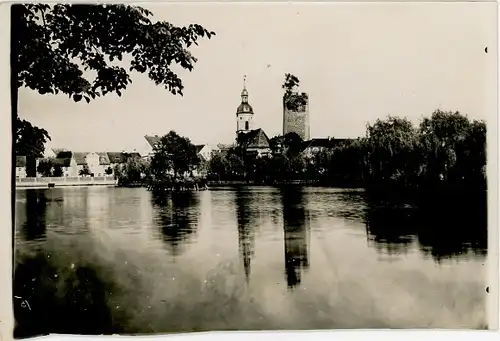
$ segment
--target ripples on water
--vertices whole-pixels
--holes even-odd
[[[175,193],[160,198],[143,189],[95,188],[20,190],[16,192],[15,274],[14,287],[17,336],[50,333],[96,334],[174,332],[212,330],[360,328],[479,328],[485,326],[486,232],[485,204],[479,205],[472,199],[441,202],[438,210],[435,205],[417,209],[409,204],[390,205],[362,191],[319,188],[224,188],[192,193]],[[23,301],[29,302],[29,308],[20,306]]]

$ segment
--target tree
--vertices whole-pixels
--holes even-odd
[[[287,73],[285,76],[285,80],[282,87],[285,91],[284,97],[283,98],[285,107],[289,110],[294,111],[300,111],[307,103],[308,99],[308,95],[305,93],[299,93],[295,91],[298,88],[300,81],[297,77],[291,74]]]
[[[151,80],[164,87],[173,94],[183,95],[183,85],[181,80],[173,69],[174,65],[192,71],[197,60],[189,51],[190,47],[204,37],[211,38],[215,33],[196,23],[185,27],[178,27],[164,21],[152,22],[152,12],[138,6],[122,5],[16,4],[11,7],[11,97],[13,118],[17,118],[18,89],[23,86],[37,91],[42,95],[63,93],[76,102],[84,100],[88,103],[97,97],[112,93],[120,95],[132,81],[129,75],[131,71],[146,73]],[[24,149],[33,146],[43,154],[43,145],[49,137],[47,131],[32,126],[22,138],[19,132],[19,119],[17,119],[15,150],[17,154],[25,156],[33,162],[36,156],[26,155]],[[33,165],[30,173],[36,172]]]
[[[57,163],[55,164],[54,165],[53,172],[53,176],[55,177],[59,177],[63,176],[64,173],[61,165]]]
[[[84,165],[80,171],[79,170],[79,175],[82,176],[86,176],[91,174],[89,168],[87,164],[84,164]]]
[[[217,152],[212,155],[212,156],[208,163],[208,175],[209,179],[215,180],[219,180],[225,179],[226,174],[225,159],[222,153],[221,152]]]
[[[44,177],[49,177],[53,176],[53,171],[54,163],[49,159],[41,159],[39,163],[36,171]]]
[[[422,147],[422,151],[426,159],[424,166],[424,173],[426,177],[431,180],[443,179],[453,181],[477,181],[483,179],[484,175],[483,171],[486,164],[486,126],[484,122],[478,121],[470,122],[468,118],[462,115],[458,112],[448,112],[436,110],[430,118],[424,118],[420,125],[420,138]]]
[[[191,176],[193,170],[199,164],[200,160],[197,154],[196,148],[188,138],[180,136],[174,131],[170,131],[169,133],[162,137],[159,144],[154,147],[154,155],[151,161],[151,170],[156,179],[160,181],[167,180],[172,174],[174,181],[179,177],[183,177],[188,172]]]
[[[418,149],[418,133],[409,120],[402,118],[389,116],[384,120],[377,119],[374,124],[367,126],[367,132],[364,140],[367,150],[369,173],[374,181],[384,181],[395,180],[403,182],[407,182],[416,174],[419,160],[417,153]]]
[[[137,183],[143,181],[149,174],[149,166],[146,161],[138,157],[132,157],[127,158],[126,162],[116,166],[115,175],[121,184],[128,184]],[[110,166],[106,171],[110,170],[113,171]]]
[[[36,158],[42,158],[45,150],[44,145],[50,138],[46,130],[34,126],[29,122],[25,120],[22,120],[17,117],[15,123],[15,139],[14,148],[16,156],[26,156],[27,164],[26,168],[27,176],[33,177],[36,176]]]
[[[296,156],[303,151],[302,150],[302,149],[304,141],[303,140],[297,133],[293,132],[289,132],[283,136],[283,146],[286,154],[290,156]]]

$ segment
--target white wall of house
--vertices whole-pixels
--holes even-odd
[[[212,145],[204,145],[203,147],[198,154],[202,156],[205,160],[209,161],[211,159],[214,152],[220,151],[220,148],[216,146]]]
[[[70,165],[69,167],[63,167],[63,175],[66,176],[77,176],[79,175],[78,170],[79,172],[78,166],[75,159],[73,158],[71,158]]]
[[[16,178],[26,178],[27,174],[26,173],[26,168],[24,167],[16,167]]]
[[[85,161],[88,167],[91,174],[93,173],[94,176],[105,176],[105,169],[110,165],[102,165],[100,162],[100,157],[97,153],[93,152],[88,154],[85,157]],[[82,164],[81,168],[83,169],[84,166]]]

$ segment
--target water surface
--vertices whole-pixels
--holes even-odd
[[[16,194],[15,273],[14,287],[17,336],[45,333],[62,333],[85,334],[178,332],[216,330],[370,328],[480,328],[486,325],[485,292],[486,222],[484,213],[471,203],[460,201],[460,206],[429,212],[402,205],[397,208],[380,203],[362,190],[290,187],[283,189],[267,187],[226,188],[156,197],[145,189],[91,187],[17,190]]]

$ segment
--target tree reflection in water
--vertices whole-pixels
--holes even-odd
[[[425,254],[430,255],[437,262],[447,258],[456,257],[466,253],[471,253],[482,256],[486,255],[487,245],[487,215],[486,192],[478,194],[469,193],[462,195],[455,193],[451,195],[436,193],[420,197],[408,204],[399,197],[392,201],[387,201],[387,197],[382,198],[376,195],[366,195],[367,207],[365,217],[366,228],[369,242],[374,242],[376,248],[381,252],[392,254],[405,253],[413,241],[418,240],[419,249]],[[395,200],[398,205],[392,205]]]
[[[301,187],[284,187],[280,189],[283,210],[285,261],[285,274],[287,281],[287,286],[292,289],[301,283],[302,271],[309,268],[308,251],[308,243],[309,225],[308,217],[306,213],[304,205],[303,190]]]
[[[46,230],[46,221],[47,199],[45,196],[45,190],[25,190],[26,200],[26,219],[22,226],[23,238],[28,241],[40,240],[45,238]]]
[[[236,208],[236,214],[238,230],[238,241],[240,256],[242,258],[244,267],[245,275],[248,282],[251,272],[251,260],[254,255],[254,242],[255,234],[252,219],[251,203],[252,199],[252,194],[251,190],[238,187],[236,190],[235,198]]]
[[[162,237],[165,243],[169,248],[174,257],[179,255],[182,251],[182,246],[188,243],[190,238],[196,233],[200,213],[198,193],[188,191],[182,192],[175,192],[164,194],[153,193],[153,204],[157,211],[159,223],[161,230]]]

